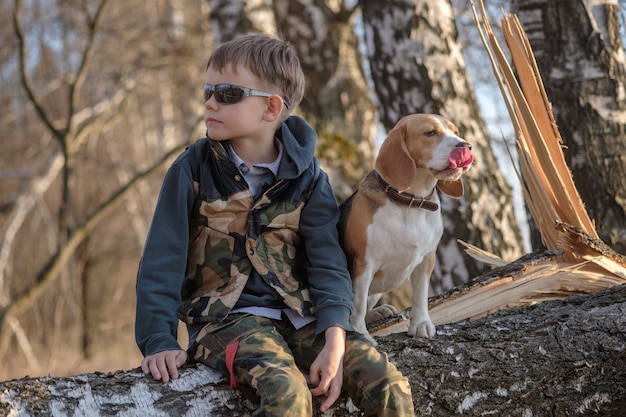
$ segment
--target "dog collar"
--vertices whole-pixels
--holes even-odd
[[[398,204],[415,208],[420,208],[435,212],[439,209],[439,205],[436,203],[429,200],[433,195],[435,191],[435,187],[428,196],[424,198],[415,196],[409,193],[401,193],[384,180],[377,171],[374,171],[379,184],[383,187],[385,192],[391,200]]]

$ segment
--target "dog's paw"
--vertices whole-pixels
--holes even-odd
[[[365,323],[371,323],[393,316],[397,314],[397,310],[394,306],[387,304],[383,304],[368,311],[365,318]]]
[[[434,325],[431,320],[423,320],[419,322],[416,320],[411,320],[411,322],[408,330],[408,334],[414,337],[417,336],[428,338],[434,337],[436,333],[436,329]]]

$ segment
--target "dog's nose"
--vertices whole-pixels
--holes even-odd
[[[466,142],[460,142],[454,147],[458,148],[465,147],[471,150],[472,149],[472,145],[470,143]]]

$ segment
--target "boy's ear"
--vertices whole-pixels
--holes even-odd
[[[266,120],[271,122],[276,120],[281,117],[284,109],[284,104],[281,98],[277,95],[273,95],[267,98],[267,105],[265,113]]]

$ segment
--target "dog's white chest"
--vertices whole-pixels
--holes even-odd
[[[384,280],[384,287],[395,287],[400,285],[424,259],[424,257],[435,250],[442,235],[443,229],[440,211],[433,212],[417,208],[410,208],[399,206],[392,202],[388,202],[376,212],[372,221],[367,230],[367,241],[366,258],[369,266],[377,277],[372,284],[371,293],[383,291],[385,288],[376,288],[376,281]]]

